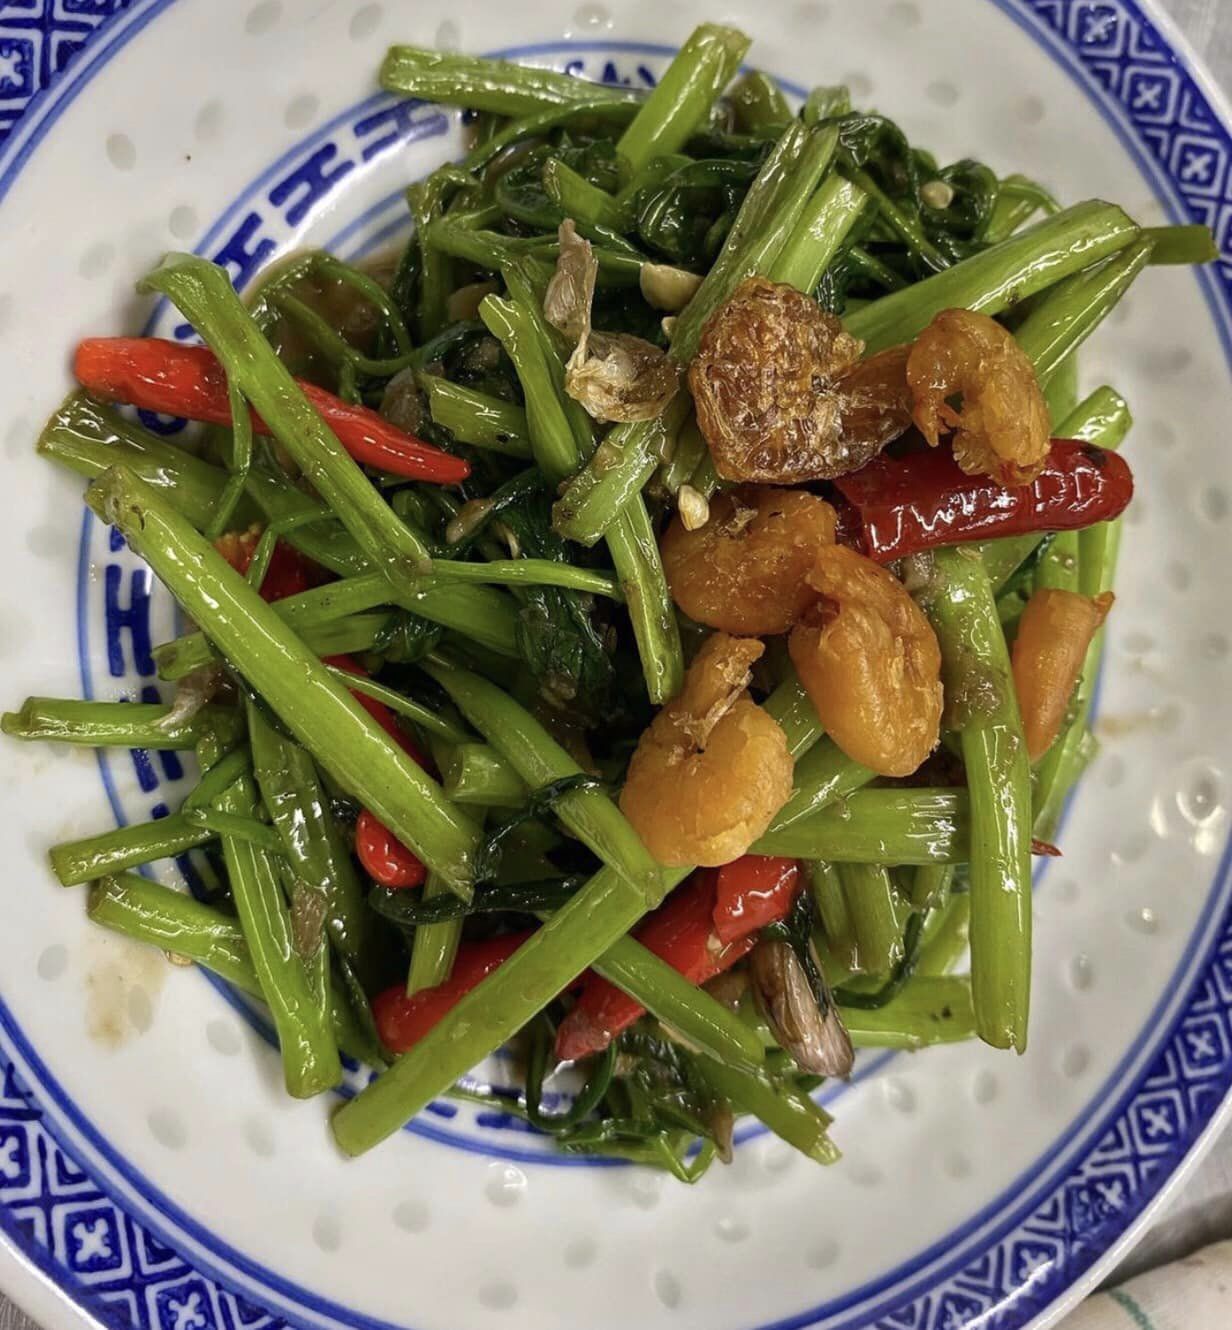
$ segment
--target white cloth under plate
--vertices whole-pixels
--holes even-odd
[[[1182,1260],[1142,1274],[1113,1289],[1091,1296],[1062,1322],[1059,1330],[1225,1330],[1232,1322],[1232,1240],[1209,1246]]]

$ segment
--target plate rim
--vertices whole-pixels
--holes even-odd
[[[1201,1135],[1156,1194],[1104,1253],[1047,1308],[1041,1311],[1023,1330],[1049,1330],[1092,1293],[1146,1235],[1147,1231],[1199,1168],[1221,1135],[1232,1128],[1232,1086],[1228,1087],[1217,1110],[1213,1113]],[[1164,37],[1167,45],[1197,84],[1225,127],[1232,134],[1232,92],[1223,88],[1180,25],[1164,7],[1161,0],[1136,0],[1137,5]],[[1002,0],[993,0],[999,7],[1006,8]]]
[[[1110,1246],[1028,1323],[1030,1330],[1042,1330],[1066,1313],[1139,1236],[1160,1208],[1192,1172],[1232,1113],[1232,1093],[1230,1089],[1171,1173]],[[0,1262],[0,1285],[23,1307],[37,1306],[55,1319],[67,1313],[71,1320],[48,1320],[46,1325],[98,1324],[92,1314],[12,1243],[6,1223],[0,1244],[6,1260]],[[111,58],[97,59],[109,48],[113,54],[176,0],[135,0],[133,7],[104,20],[72,67],[73,75],[50,84],[30,105],[30,110],[42,116],[48,103],[58,104],[51,95],[62,89],[68,95],[59,99],[67,106],[91,79],[79,74]],[[1225,131],[1232,138],[1232,107],[1187,39],[1154,0],[1119,0],[1116,9],[1138,12],[1160,34],[1173,59],[1199,87]],[[997,7],[1051,54],[1050,47],[1039,34],[1030,16],[1041,7],[1038,0],[991,0]],[[1084,80],[1067,67],[1066,72],[1079,79],[1082,89],[1122,138],[1121,129]],[[33,135],[22,145],[18,161],[31,154],[51,123],[35,123]],[[15,1292],[8,1277],[11,1256],[11,1269],[27,1287]],[[121,34],[120,44],[100,41],[104,34]],[[1220,931],[1211,938],[1212,953],[1219,947]],[[1183,1006],[1175,1013],[1178,1025],[1185,1012]],[[0,200],[8,187],[0,181]],[[1211,891],[1219,884],[1221,873],[1217,873]],[[1225,322],[1217,317],[1216,322],[1222,332]],[[13,133],[23,129],[20,120]]]

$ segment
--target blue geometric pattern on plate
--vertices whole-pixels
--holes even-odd
[[[875,1326],[890,1330],[954,1330],[978,1317],[989,1330],[1013,1330],[1044,1310],[1110,1247],[1157,1194],[1207,1127],[1232,1085],[1232,915],[1228,907],[1228,853],[1212,888],[1210,913],[1190,947],[1191,978],[1168,1027],[1155,1027],[1156,1049],[1116,1101],[1092,1110],[1073,1138],[1089,1137],[1055,1179],[1046,1160],[1035,1188],[1027,1184],[998,1214],[979,1216],[939,1247],[838,1303],[814,1309],[779,1325]],[[77,1164],[45,1122],[39,1097],[57,1094],[51,1086],[32,1093],[19,1082],[12,1059],[28,1066],[32,1053],[6,1009],[0,1006],[0,1227],[24,1255],[105,1324],[164,1330],[234,1330],[290,1324],[263,1311],[159,1241]],[[1232,204],[1228,189],[1232,144],[1200,89],[1137,6],[1127,0],[995,0],[1003,10],[1070,68],[1140,162],[1148,163],[1181,212],[1213,226],[1225,259],[1202,278],[1226,344],[1232,345]],[[131,6],[129,0],[24,0],[0,5],[0,141],[32,96],[49,84],[93,30]],[[339,1313],[300,1290],[290,1291],[317,1323]],[[227,1261],[220,1243],[198,1232],[220,1261]],[[992,1219],[991,1232],[975,1236],[975,1228]]]
[[[1142,161],[1151,163],[1178,197],[1188,220],[1206,223],[1214,232],[1222,259],[1204,275],[1223,297],[1212,302],[1227,348],[1232,322],[1232,148],[1226,126],[1221,124],[1200,87],[1136,4],[1121,0],[998,0],[998,6],[1075,70],[1125,144]]]
[[[31,1259],[95,1317],[109,1325],[157,1330],[256,1330],[285,1324],[200,1274],[180,1254],[158,1242],[85,1174],[49,1133],[40,1112],[9,1061],[0,1054],[0,1228]]]
[[[0,145],[4,141],[32,97],[67,68],[73,57],[96,30],[109,18],[128,8],[133,0],[21,0],[0,6]]]

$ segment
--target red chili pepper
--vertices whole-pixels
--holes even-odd
[[[362,866],[379,885],[392,890],[420,886],[426,878],[426,867],[413,851],[407,847],[371,812],[364,810],[356,823],[356,852]],[[394,714],[384,703],[355,690],[351,695],[372,717],[422,768],[429,769],[429,761],[407,733],[398,725]],[[346,654],[324,657],[325,663],[350,673],[366,677],[366,672],[358,662]]]
[[[397,722],[394,712],[382,702],[359,691],[353,691],[352,696],[387,733],[425,770],[431,770],[430,760],[418,747],[414,740]],[[358,676],[367,677],[367,672],[352,656],[341,654],[324,657],[324,663]]]
[[[285,542],[280,540],[275,543],[274,550],[260,588],[260,594],[266,601],[273,602],[309,590],[321,584],[326,579],[325,570]]]
[[[752,855],[746,855],[718,869],[716,889],[716,902],[712,917],[715,932],[721,944],[730,945],[756,932],[768,924],[783,919],[789,911],[801,887],[801,877],[798,862],[794,859]]]
[[[1079,529],[1120,516],[1133,496],[1133,477],[1128,465],[1118,454],[1080,441],[1054,439],[1044,472],[1029,486],[1006,488],[990,477],[964,475],[949,448],[931,449],[895,458],[882,454],[862,468],[833,482],[854,513],[841,514],[841,538],[880,564],[931,548],[1028,533]]]
[[[278,539],[258,593],[269,603],[319,586],[327,577],[326,570],[285,542]],[[247,575],[259,537],[258,530],[242,533],[228,533],[215,542],[216,548],[239,573]]]
[[[408,997],[402,985],[395,985],[377,995],[371,1005],[380,1039],[389,1052],[403,1054],[422,1038],[468,993],[517,950],[531,933],[520,932],[460,946],[449,978],[441,984]]]
[[[636,931],[638,941],[695,984],[701,984],[734,965],[755,945],[756,937],[748,936],[726,947],[715,934],[713,917],[716,906],[716,873],[704,869],[674,893]],[[637,1020],[645,1010],[637,1001],[595,973],[585,975],[578,1000],[558,1029],[555,1050],[560,1060],[576,1060],[604,1050],[615,1036]]]
[[[232,421],[225,372],[210,349],[151,338],[94,338],[81,341],[75,354],[74,371],[81,384],[95,394],[159,413],[224,425]],[[350,404],[309,382],[296,382],[354,460],[394,475],[444,484],[458,484],[470,474],[470,464],[408,434],[366,407]],[[253,429],[259,434],[270,434],[267,424],[253,411]]]
[[[426,867],[416,855],[399,841],[370,811],[363,810],[357,820],[355,846],[357,855],[363,868],[381,886],[391,889],[400,889],[421,886],[426,877]]]

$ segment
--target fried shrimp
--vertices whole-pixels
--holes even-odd
[[[941,657],[936,635],[925,616],[896,577],[870,560],[840,545],[821,550],[807,580],[819,597],[789,638],[789,652],[801,681],[830,736],[848,756],[885,776],[907,776],[916,770],[937,744],[942,710]]]
[[[653,855],[664,864],[717,866],[738,858],[762,835],[792,792],[793,763],[782,728],[746,694],[751,666],[764,652],[761,642],[716,633],[705,642],[688,670],[682,692],[664,706],[641,737],[628,768],[619,806]]]
[[[986,315],[956,308],[940,312],[919,336],[908,354],[906,369],[915,424],[931,445],[936,447],[942,434],[954,431],[953,451],[960,468],[968,474],[986,474],[1007,486],[1029,485],[1044,468],[1050,445],[1050,416],[1031,362],[1008,331]],[[963,400],[957,409],[948,401],[958,395]]]
[[[710,318],[688,375],[699,423],[719,475],[729,480],[792,483],[835,477],[859,468],[912,423],[902,347],[859,361],[863,343],[846,332],[840,320],[793,287],[756,277],[747,279]]]
[[[667,581],[676,604],[695,621],[732,634],[758,636],[787,632],[816,596],[804,581],[819,549],[835,542],[836,513],[827,502],[804,491],[747,485],[719,493],[711,502],[709,520],[697,530],[688,530],[678,514],[670,524],[661,543]]]

